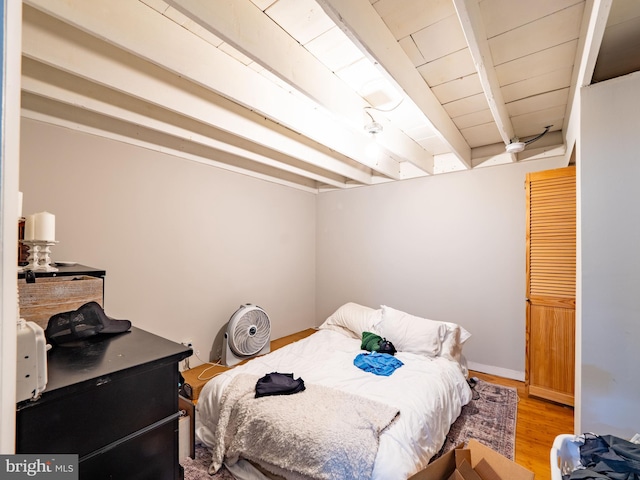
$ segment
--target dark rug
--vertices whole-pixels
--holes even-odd
[[[470,403],[463,407],[461,414],[452,426],[442,448],[432,461],[456,446],[473,438],[486,445],[513,461],[515,448],[515,434],[518,398],[516,389],[493,384],[480,380],[473,389],[473,398]],[[185,471],[184,480],[233,480],[232,475],[223,467],[216,475],[209,475],[207,471],[210,463],[211,455],[203,445],[196,445],[195,459],[187,458],[182,463]]]
[[[465,443],[472,438],[489,447],[513,461],[515,452],[515,432],[516,428],[518,396],[515,388],[506,387],[479,380],[473,389],[473,398],[470,403],[463,407],[461,414],[452,426],[441,449],[432,461],[461,443]]]

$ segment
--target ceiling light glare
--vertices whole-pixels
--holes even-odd
[[[383,126],[379,123],[375,121],[372,121],[372,122],[365,125],[365,131],[370,134],[374,135],[379,133],[383,131]]]

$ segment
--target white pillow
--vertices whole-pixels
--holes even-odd
[[[441,322],[420,318],[398,310],[382,305],[382,320],[378,325],[378,334],[383,337],[392,342],[397,350],[403,352],[407,352],[434,357],[439,355],[441,351],[443,342],[447,333],[447,329],[445,323]]]
[[[361,339],[364,331],[376,333],[376,324],[380,322],[381,318],[381,311],[354,303],[350,302],[340,306],[332,315],[331,314],[319,328],[322,329],[328,329],[341,332],[354,338]]]
[[[444,357],[462,364],[462,350],[463,344],[472,336],[469,332],[458,324],[447,322],[443,322],[447,328],[447,332],[443,341],[440,356]]]
[[[462,362],[462,346],[472,335],[460,325],[450,322],[435,321],[419,317],[382,305],[382,320],[378,326],[379,334],[391,341],[398,350],[433,356],[441,356],[460,363]],[[397,338],[398,344],[392,339],[393,337]],[[405,349],[400,349],[397,345],[402,345]]]

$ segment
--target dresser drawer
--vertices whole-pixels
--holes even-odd
[[[40,404],[36,402],[18,410],[17,418],[17,439],[16,448],[18,453],[77,453],[81,457],[178,412],[178,397],[177,393],[178,373],[175,363],[122,375],[106,376],[87,383],[67,395],[60,395]]]
[[[80,458],[79,469],[79,480],[175,480],[181,478],[176,458],[178,419],[170,421],[116,445],[112,448],[97,453],[84,460]]]

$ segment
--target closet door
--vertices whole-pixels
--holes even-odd
[[[575,166],[560,169],[527,174],[526,183],[527,213],[526,250],[527,295],[526,334],[526,384],[529,394],[564,404],[574,406],[575,333],[576,235],[576,187]]]

